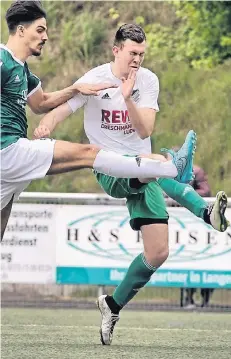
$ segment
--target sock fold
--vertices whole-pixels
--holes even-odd
[[[122,308],[137,294],[139,290],[145,286],[150,279],[152,275],[157,269],[148,263],[143,253],[141,253],[135,258],[129,267],[127,272],[124,278],[114,292],[112,296],[116,303]]]

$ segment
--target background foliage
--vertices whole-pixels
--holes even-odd
[[[45,90],[50,91],[66,87],[91,68],[108,61],[112,61],[111,48],[114,34],[118,26],[126,22],[135,22],[144,27],[149,45],[144,65],[156,73],[160,79],[161,89],[159,101],[161,110],[157,117],[156,128],[153,137],[153,150],[158,151],[162,145],[164,147],[181,144],[188,129],[194,128],[198,135],[198,147],[195,162],[203,167],[207,172],[213,195],[222,188],[231,196],[231,2],[183,1],[146,2],[114,1],[107,2],[63,1],[43,1],[48,14],[49,40],[41,57],[29,60],[30,67],[41,79]],[[34,191],[75,192],[96,192],[101,191],[89,169],[78,172],[56,176],[33,182],[29,188]],[[54,133],[55,138],[87,143],[83,128],[83,113],[79,111],[66,120]],[[5,1],[1,3],[2,12],[1,16],[2,42],[6,43],[8,34],[3,15],[11,2]],[[39,116],[33,115],[28,109],[29,137],[40,120]]]

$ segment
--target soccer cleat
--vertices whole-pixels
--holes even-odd
[[[170,154],[172,156],[172,160],[177,169],[178,173],[177,177],[175,179],[179,182],[184,183],[188,183],[193,180],[194,176],[193,171],[193,160],[196,148],[196,143],[197,139],[196,134],[193,130],[190,130],[187,135],[184,143],[182,147],[176,152],[172,150],[166,149],[161,149],[162,152],[166,152]]]
[[[101,313],[102,319],[100,330],[101,343],[104,345],[110,345],[112,341],[114,327],[116,323],[119,319],[119,315],[117,314],[112,313],[105,299],[107,295],[102,295],[100,296],[99,296],[97,301],[97,305]]]
[[[230,224],[228,220],[226,219],[225,214],[225,209],[226,211],[228,201],[226,193],[223,191],[219,191],[216,196],[216,198],[215,203],[209,206],[208,209],[208,213],[210,220],[210,222],[213,228],[221,232],[224,232]]]

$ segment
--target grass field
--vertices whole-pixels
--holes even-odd
[[[120,359],[124,358],[131,359],[141,359],[145,358],[156,359],[231,359],[231,314],[174,312],[150,312],[124,311],[119,322],[115,328],[113,344],[109,347],[100,345],[98,331],[100,320],[99,314],[96,310],[48,309],[2,309],[2,359],[87,359]]]

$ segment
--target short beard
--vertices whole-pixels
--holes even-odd
[[[32,52],[32,56],[39,57],[41,54],[41,52],[33,51]]]

